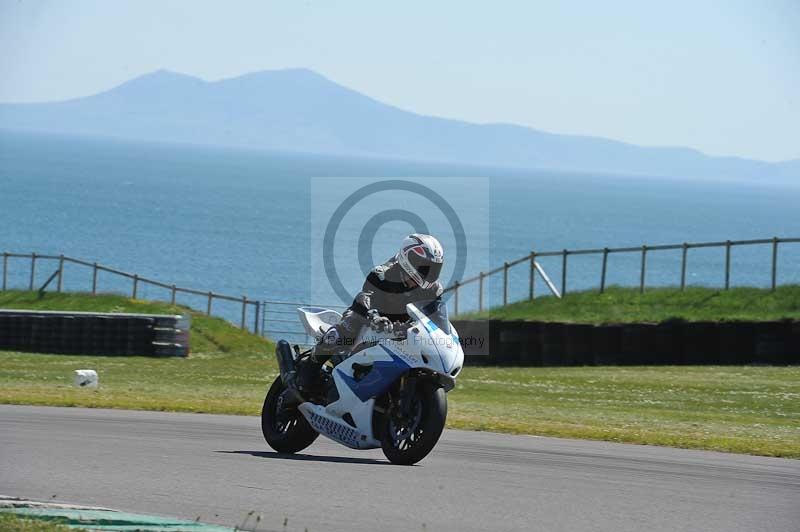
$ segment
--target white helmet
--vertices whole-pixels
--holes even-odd
[[[417,283],[423,289],[431,288],[438,279],[443,265],[443,249],[439,241],[432,236],[423,234],[411,234],[404,239],[401,249],[396,256],[398,262],[407,275]]]

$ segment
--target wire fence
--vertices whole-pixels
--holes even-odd
[[[478,283],[477,308],[479,312],[487,308],[484,286],[488,279],[499,274],[502,278],[502,305],[506,305],[511,301],[509,297],[509,273],[512,268],[522,265],[527,268],[527,299],[534,300],[537,294],[537,278],[541,278],[548,291],[554,296],[559,298],[568,293],[569,258],[577,256],[600,255],[601,259],[598,275],[598,288],[600,293],[604,293],[609,275],[609,256],[613,254],[633,254],[639,256],[639,291],[644,292],[647,287],[648,258],[657,252],[672,251],[681,251],[679,282],[680,290],[684,290],[687,284],[687,273],[690,250],[702,248],[720,248],[724,250],[724,290],[731,288],[731,249],[738,246],[771,246],[770,286],[773,291],[778,283],[778,254],[780,245],[800,243],[800,238],[784,238],[774,237],[769,239],[762,239],[672,244],[662,245],[644,245],[636,247],[599,248],[549,251],[532,251],[527,255],[505,263],[501,266],[466,279],[461,280],[446,288],[445,292],[452,292],[453,315],[457,315],[461,309],[459,305],[460,292],[465,286]],[[560,258],[560,288],[553,282],[537,259],[546,257]]]
[[[210,316],[215,314],[230,320],[231,312],[219,312],[217,302],[235,303],[240,306],[240,319],[237,324],[243,329],[247,329],[257,334],[260,332],[261,321],[260,316],[261,306],[258,300],[243,295],[239,297],[181,287],[151,279],[92,262],[77,259],[63,255],[24,254],[4,252],[2,256],[2,291],[10,290],[9,275],[12,261],[17,262],[22,261],[28,264],[21,267],[28,270],[25,285],[15,287],[19,289],[38,290],[42,295],[49,287],[59,293],[64,289],[65,265],[75,265],[91,271],[91,295],[97,295],[99,288],[99,273],[104,272],[129,282],[130,297],[137,299],[144,287],[150,286],[160,289],[155,298],[148,295],[147,299],[156,299],[168,301],[173,305],[177,303],[179,295],[195,296],[189,306]],[[44,269],[48,272],[52,271],[43,284],[37,284],[37,269]],[[252,310],[252,321],[248,316],[248,310]],[[179,303],[187,304],[186,300]]]
[[[176,286],[103,265],[62,255],[26,254],[3,252],[2,257],[2,291],[10,290],[9,275],[12,261],[26,263],[15,277],[17,289],[37,290],[42,294],[49,288],[61,293],[64,288],[65,265],[75,265],[91,273],[91,295],[97,295],[99,288],[99,273],[103,272],[129,283],[128,289],[131,297],[136,300],[146,286],[158,289],[155,293],[148,292],[146,298],[184,304],[209,315],[216,315],[238,324],[242,328],[263,336],[276,337],[280,335],[297,344],[310,345],[313,340],[308,336],[297,317],[296,308],[303,306],[323,307],[341,311],[347,307],[340,305],[315,305],[297,302],[253,299],[246,296],[234,296]],[[552,296],[561,297],[569,292],[568,275],[571,257],[599,255],[601,259],[599,266],[597,286],[600,293],[605,291],[610,273],[609,256],[616,254],[631,254],[638,258],[638,286],[641,293],[647,289],[648,260],[657,252],[680,251],[680,263],[677,283],[682,291],[687,285],[687,273],[689,269],[690,250],[704,248],[722,248],[724,252],[723,286],[726,290],[731,287],[732,249],[739,246],[770,246],[770,286],[773,291],[779,283],[778,259],[780,245],[800,243],[800,238],[775,238],[767,239],[688,243],[631,247],[601,248],[549,251],[531,251],[528,255],[506,262],[502,266],[456,282],[444,290],[452,293],[451,303],[453,315],[459,315],[461,291],[468,286],[477,284],[477,310],[482,311],[490,307],[485,292],[489,280],[499,275],[501,280],[501,305],[511,303],[509,274],[514,268],[527,268],[527,299],[534,300],[538,294],[537,278]],[[552,280],[540,262],[541,258],[559,259],[560,265],[560,279]],[[39,284],[37,274],[39,268],[51,272],[43,283]],[[239,305],[238,311],[230,308],[220,309],[219,303]],[[178,295],[191,296],[190,302],[185,297],[178,301]]]

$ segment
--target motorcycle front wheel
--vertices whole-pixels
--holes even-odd
[[[437,443],[445,425],[447,413],[447,401],[445,392],[441,387],[430,382],[419,382],[411,397],[412,401],[405,414],[400,414],[397,407],[393,406],[389,412],[384,426],[381,442],[383,453],[392,463],[400,465],[413,465],[427,456]]]
[[[308,447],[319,435],[310,425],[302,414],[296,407],[283,407],[285,387],[279,375],[271,386],[264,401],[261,416],[262,433],[269,446],[279,453],[296,453]]]

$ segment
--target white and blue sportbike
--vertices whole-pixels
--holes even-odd
[[[445,304],[439,300],[406,305],[409,322],[390,332],[376,332],[364,326],[348,356],[335,358],[320,369],[319,386],[299,398],[294,389],[286,389],[287,376],[313,352],[301,352],[296,345],[294,351],[284,339],[278,342],[276,353],[281,373],[269,389],[262,409],[262,430],[267,443],[279,453],[296,453],[308,447],[320,434],[353,449],[381,448],[391,463],[409,465],[422,460],[435,446],[444,428],[447,412],[446,393],[455,387],[455,378],[463,368],[464,354],[455,329],[449,321]],[[306,307],[298,309],[299,316],[309,334],[318,340],[330,326],[338,322],[342,315],[332,310]]]

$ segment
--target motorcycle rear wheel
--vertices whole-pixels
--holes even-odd
[[[440,386],[430,382],[419,382],[413,396],[414,401],[409,417],[399,418],[391,413],[385,423],[381,437],[381,444],[384,455],[394,464],[403,465],[413,465],[427,456],[438,442],[446,422],[447,412],[447,403],[446,394]]]
[[[279,375],[271,386],[265,398],[261,415],[261,424],[263,436],[271,448],[280,453],[296,453],[310,446],[319,435],[310,425],[302,414],[295,407],[287,408],[281,408],[281,395],[286,389]]]

